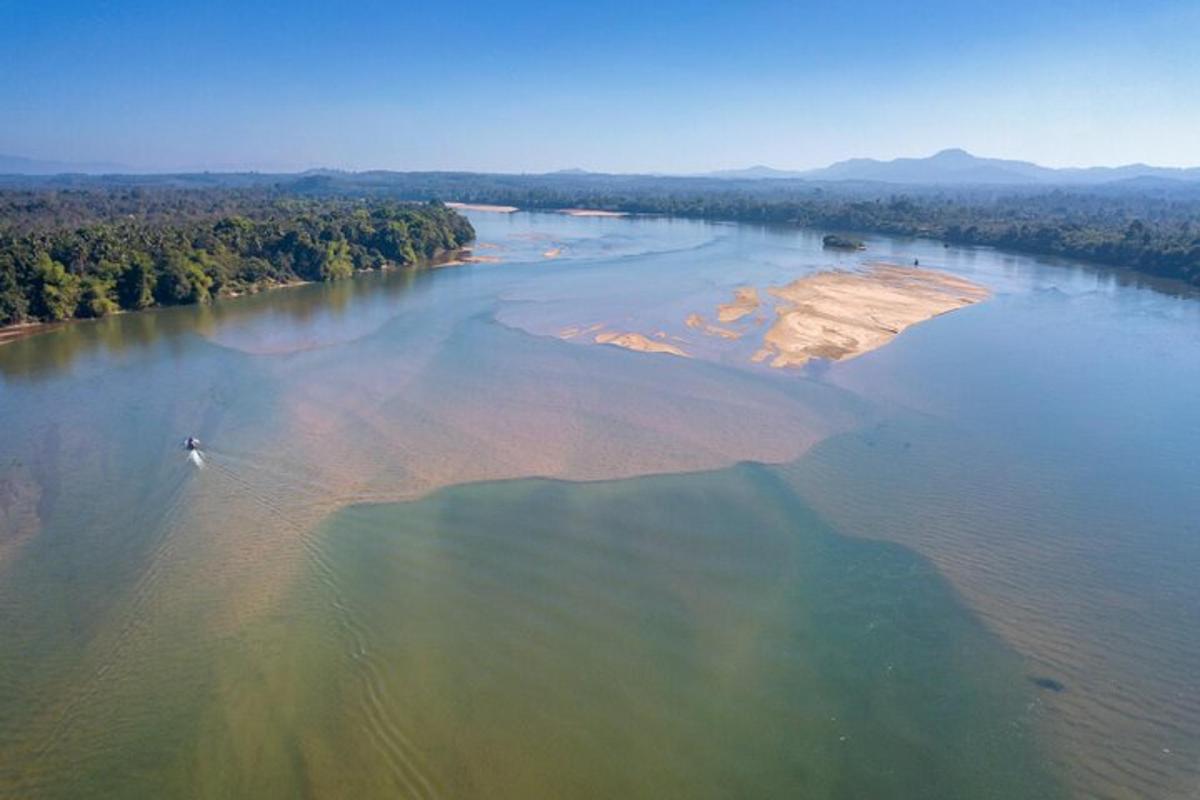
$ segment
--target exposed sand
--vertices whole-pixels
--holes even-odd
[[[0,327],[0,345],[39,333],[43,332],[61,323],[48,323],[34,322],[32,323],[19,323],[3,327]]]
[[[479,204],[455,202],[446,202],[445,206],[458,210],[498,213],[513,213],[519,210],[517,207],[511,206],[499,205]]]
[[[743,287],[736,290],[734,300],[718,306],[718,321],[725,323],[734,322],[754,312],[760,305],[760,300],[757,289],[753,287]]]
[[[619,217],[628,216],[627,212],[621,212],[592,209],[571,208],[567,209],[562,209],[558,212],[569,216],[580,217]]]
[[[664,353],[682,357],[688,357],[687,353],[675,346],[661,341],[655,341],[635,332],[615,332],[610,331],[597,334],[594,338],[595,343],[613,345],[640,352]]]
[[[981,301],[990,295],[986,288],[949,274],[918,268],[877,265],[865,273],[841,271],[824,272],[802,278],[782,287],[773,287],[768,292],[782,301],[776,308],[777,318],[765,335],[763,346],[754,356],[755,361],[769,360],[772,367],[802,366],[814,357],[840,361],[882,347],[908,327],[944,313]]]
[[[573,325],[562,329],[559,333],[559,337],[565,339],[569,339],[582,334],[587,334],[602,330],[605,325],[602,323],[596,323],[586,327]]]
[[[717,326],[707,322],[701,315],[694,313],[685,318],[685,323],[688,327],[699,330],[710,335],[728,339],[736,339],[740,338],[742,334],[737,331]]]
[[[499,263],[503,261],[502,257],[491,255],[476,255],[471,248],[466,248],[454,254],[448,260],[435,262],[430,265],[436,267],[461,266],[459,265],[486,263]]]
[[[878,264],[863,272],[836,270],[807,275],[784,286],[767,288],[767,294],[776,299],[774,320],[750,360],[777,368],[802,366],[817,357],[839,362],[884,346],[909,326],[988,298],[989,290],[967,280],[935,270]],[[718,306],[718,319],[737,327],[715,325],[699,313],[689,314],[684,320],[686,327],[732,343],[769,321],[759,291],[753,287],[737,288],[733,301]],[[668,338],[664,330],[650,338],[635,332],[604,331],[600,325],[572,325],[559,330],[559,338],[568,339],[596,333],[592,340],[641,352],[656,352],[691,357],[677,346],[661,341]]]

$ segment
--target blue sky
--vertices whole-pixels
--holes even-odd
[[[982,155],[1030,159],[1053,166],[1127,163],[1200,165],[1200,6],[1195,0],[1008,2],[635,2],[305,2],[62,2],[58,0],[0,0],[0,153],[58,160],[115,162],[143,169],[292,169],[312,167],[541,171],[572,167],[609,171],[700,171],[764,163],[783,168],[807,168],[847,157],[925,155],[946,147],[962,147]]]

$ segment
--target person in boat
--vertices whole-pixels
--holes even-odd
[[[200,444],[199,440],[195,437],[189,436],[186,440],[185,444],[187,451],[194,451],[198,449]]]

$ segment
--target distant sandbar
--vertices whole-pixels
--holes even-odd
[[[498,213],[513,213],[519,210],[517,207],[504,205],[476,204],[472,203],[452,202],[446,202],[445,205],[450,208],[458,210]]]
[[[595,209],[572,208],[558,210],[559,213],[575,217],[619,217],[628,216],[627,212],[611,211]]]

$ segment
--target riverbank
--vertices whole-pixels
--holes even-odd
[[[0,346],[30,336],[41,333],[65,323],[59,322],[23,322],[12,325],[0,327]]]
[[[517,206],[504,205],[465,203],[461,202],[445,202],[446,207],[459,211],[471,211],[491,213],[502,213],[507,214],[516,212],[520,210]]]
[[[19,340],[51,331],[64,326],[92,322],[104,318],[132,313],[136,314],[184,305],[196,305],[193,303],[157,305],[138,310],[117,309],[101,317],[74,318],[52,322],[28,321],[0,327],[0,347]],[[358,270],[349,275],[350,280],[365,274],[406,270],[434,269],[480,263],[496,263],[502,260],[496,256],[482,256],[474,254],[474,247],[464,247],[443,253],[414,265],[386,265],[376,270]],[[213,297],[205,302],[217,302],[228,301],[259,294],[264,292],[310,285],[323,282],[304,280],[264,282],[245,289],[226,292]]]

